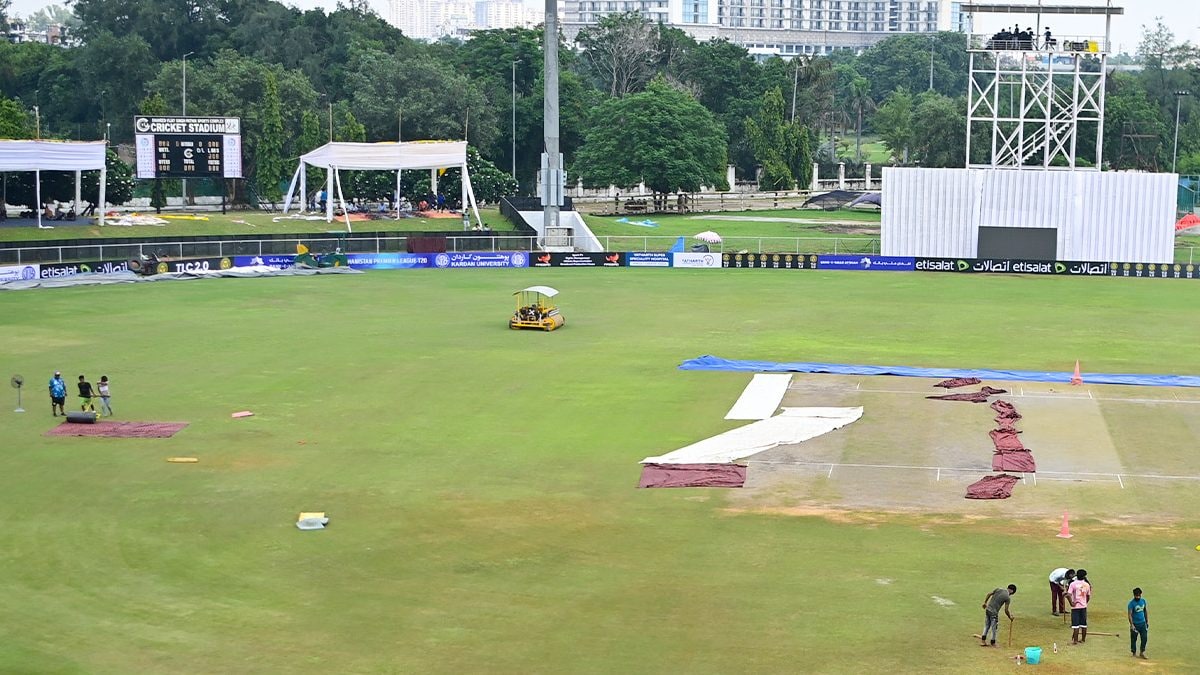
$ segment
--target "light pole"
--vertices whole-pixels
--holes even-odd
[[[40,140],[40,108],[37,104],[33,108],[35,114],[36,134],[35,139]]]
[[[182,115],[187,116],[187,82],[186,78],[187,68],[187,58],[195,53],[194,51],[183,54],[182,61],[182,80],[181,84],[182,102]]]
[[[182,109],[182,116],[187,117],[187,83],[186,79],[187,67],[187,57],[196,53],[193,51],[184,54],[182,58],[182,76],[181,87]],[[181,180],[182,195],[185,209],[186,208],[188,199],[187,184],[187,178]]]
[[[1180,110],[1182,98],[1191,94],[1189,91],[1179,90],[1174,92],[1177,102],[1173,151],[1172,166],[1172,173],[1176,173],[1180,117]]]
[[[934,86],[934,61],[936,41],[937,34],[932,32],[931,37],[929,70],[929,83],[928,90],[933,92]]]
[[[512,133],[512,145],[511,174],[515,180],[517,176],[516,171],[516,89],[515,85],[516,73],[516,66],[520,61],[515,59],[512,63],[512,113],[511,123]]]

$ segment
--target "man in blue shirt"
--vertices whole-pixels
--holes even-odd
[[[48,387],[52,405],[52,415],[56,417],[61,413],[65,417],[65,411],[63,407],[65,403],[66,391],[65,383],[62,379],[61,372],[55,371],[54,376],[50,379]]]
[[[1142,588],[1133,588],[1133,599],[1127,604],[1127,614],[1130,626],[1131,648],[1131,655],[1146,659],[1145,651],[1148,635],[1148,614],[1146,601],[1142,597]],[[1140,652],[1136,649],[1139,636],[1140,636]]]

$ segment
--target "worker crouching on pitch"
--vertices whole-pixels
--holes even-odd
[[[1001,607],[1011,622],[1014,618],[1010,611],[1011,596],[1016,594],[1017,588],[1014,584],[1009,584],[1006,589],[1002,588],[996,588],[986,596],[982,607],[985,611],[985,627],[980,637],[982,646],[995,646],[999,623],[998,618]]]

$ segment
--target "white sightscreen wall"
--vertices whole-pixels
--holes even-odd
[[[885,168],[883,172],[881,249],[882,255],[977,258],[978,227],[1057,228],[1057,260],[1172,263],[1177,175],[1083,171]]]

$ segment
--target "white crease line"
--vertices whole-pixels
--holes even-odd
[[[937,475],[936,479],[939,483],[940,481],[941,469],[939,468],[937,471]]]
[[[830,467],[829,474],[837,467],[850,468],[901,469],[970,473],[983,472],[995,473],[988,467],[946,467],[913,465],[815,462],[747,459],[739,461],[750,464],[782,465],[816,467]],[[1050,475],[1063,476],[1080,476],[1113,478],[1128,475],[1132,478],[1171,480],[1185,480],[1200,481],[1200,476],[1141,474],[1118,474],[1103,472],[1079,472],[1040,470],[1032,473],[1041,474],[1042,480],[1073,480],[1069,478],[1054,478]],[[1005,473],[1027,475],[1022,472],[1009,471]]]
[[[1123,481],[1120,474],[1117,474],[1118,482],[1119,482],[1122,489],[1124,489],[1125,485],[1124,487]]]
[[[827,478],[831,478],[834,468],[835,464],[830,464],[829,470],[827,474]]]

